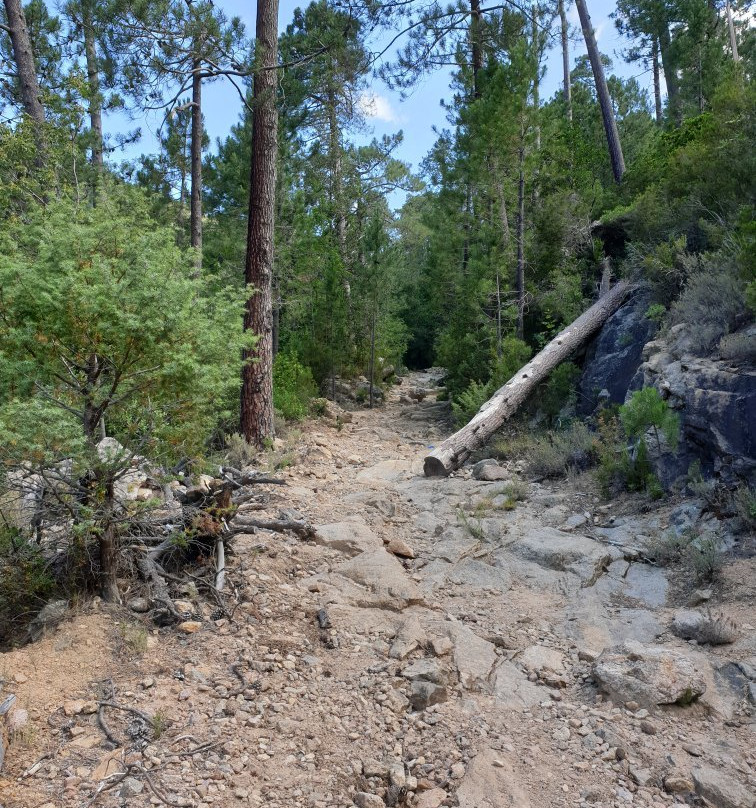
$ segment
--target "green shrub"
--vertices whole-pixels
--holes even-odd
[[[645,313],[646,318],[660,324],[668,312],[664,305],[656,303],[649,306],[649,307]]]
[[[550,432],[536,440],[525,456],[526,471],[533,476],[551,478],[563,476],[572,468],[584,468],[592,463],[594,438],[591,432],[582,422],[576,421],[567,430]]]
[[[646,549],[649,556],[660,565],[673,567],[685,576],[693,579],[696,584],[712,581],[721,569],[724,562],[724,557],[718,541],[711,537],[702,538],[694,530],[690,529],[680,533],[671,532],[660,535],[648,543]]]
[[[229,465],[236,468],[241,469],[253,463],[257,455],[257,451],[255,447],[248,443],[242,435],[238,433],[231,433],[225,437],[225,457]]]
[[[502,343],[501,356],[493,361],[489,387],[491,394],[511,379],[531,358],[532,350],[525,342],[513,336],[509,336],[503,339]]]
[[[659,450],[661,450],[660,432],[664,437],[671,450],[676,449],[679,436],[679,418],[677,414],[668,408],[668,404],[662,399],[658,390],[652,386],[634,392],[629,402],[620,407],[619,414],[620,420],[628,437],[637,439],[639,447],[645,440],[644,436],[649,430],[653,430]]]
[[[48,563],[39,547],[25,539],[16,528],[5,526],[0,528],[0,648],[11,644],[15,639],[19,639],[23,629],[35,615],[56,593],[57,588]]]
[[[747,330],[726,335],[720,340],[719,347],[719,354],[726,360],[737,363],[752,363],[756,362],[756,340],[752,329]]]
[[[468,387],[453,400],[452,405],[452,409],[456,425],[462,426],[470,421],[489,397],[488,385],[482,384],[473,380],[469,383]]]
[[[712,582],[723,566],[724,558],[718,542],[712,538],[706,538],[693,541],[688,545],[685,560],[697,583]]]
[[[273,391],[274,407],[286,420],[300,420],[306,417],[310,400],[317,395],[317,389],[310,370],[300,362],[296,354],[292,352],[280,352],[276,355],[273,365]]]
[[[596,472],[596,477],[604,495],[609,496],[623,490],[636,491],[645,491],[651,499],[660,499],[663,495],[663,491],[648,458],[648,449],[642,434],[637,439],[632,449],[628,445],[628,434],[622,420],[624,408],[620,407],[616,413],[610,410],[602,414],[599,420],[596,448],[599,463]],[[631,423],[635,427],[634,417],[638,417],[636,409],[631,409]]]
[[[725,335],[735,330],[738,319],[746,310],[746,303],[744,286],[732,261],[720,253],[688,259],[685,263],[693,269],[684,290],[679,298],[671,307],[670,320],[672,324],[686,323],[690,326],[687,337],[691,351],[700,356],[711,351]]]
[[[734,492],[733,499],[734,508],[736,513],[750,529],[756,529],[756,491],[744,483]]]
[[[573,362],[563,362],[551,374],[543,389],[539,402],[541,409],[548,417],[551,424],[565,407],[573,407],[576,400],[576,385],[580,375],[580,370]]]
[[[464,425],[475,415],[480,408],[496,391],[513,377],[521,367],[527,363],[531,355],[531,349],[527,344],[515,337],[511,336],[503,339],[501,356],[493,361],[488,382],[484,384],[474,379],[470,381],[465,389],[452,397],[452,405],[455,421],[458,425]]]
[[[519,480],[512,480],[505,485],[502,490],[501,493],[511,500],[515,501],[525,501],[527,498],[529,490],[527,483]]]

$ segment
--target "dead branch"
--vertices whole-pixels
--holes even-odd
[[[268,520],[245,517],[234,519],[231,529],[227,535],[237,535],[240,533],[249,532],[250,529],[263,529],[281,533],[292,532],[303,539],[314,539],[317,531],[308,523],[303,521],[279,519],[280,520]]]

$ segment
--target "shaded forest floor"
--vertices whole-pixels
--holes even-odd
[[[276,457],[288,486],[273,486],[266,501],[266,516],[304,517],[319,529],[313,542],[263,531],[237,536],[229,562],[229,589],[237,604],[230,616],[221,616],[190,588],[174,594],[190,601],[198,619],[186,631],[153,628],[129,610],[83,604],[53,633],[36,643],[0,656],[3,693],[14,692],[31,719],[13,740],[0,784],[0,803],[5,808],[101,805],[266,806],[270,808],[375,808],[382,805],[471,808],[678,805],[753,806],[756,789],[756,732],[748,693],[756,676],[755,559],[728,560],[711,590],[698,595],[738,627],[736,642],[714,647],[686,643],[669,632],[670,620],[691,601],[692,588],[674,572],[646,563],[643,544],[678,528],[717,531],[717,523],[694,504],[675,502],[642,512],[636,499],[604,503],[588,475],[553,485],[523,481],[513,465],[499,482],[476,481],[467,469],[448,479],[423,479],[422,457],[450,428],[446,406],[434,402],[438,372],[414,373],[391,393],[386,408],[360,411],[339,430],[313,420],[289,435]],[[629,641],[638,643],[641,665],[649,649],[672,651],[692,666],[705,691],[693,705],[658,707],[599,693],[593,666],[602,649]],[[103,712],[108,730],[122,745],[113,750],[96,716],[98,699],[122,705]],[[407,388],[429,391],[423,402],[406,403]]]

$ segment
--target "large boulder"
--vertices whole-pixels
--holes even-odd
[[[32,642],[36,641],[54,629],[67,615],[69,604],[67,600],[58,600],[47,603],[33,619],[27,629],[27,639]]]
[[[605,650],[594,664],[593,675],[600,687],[617,703],[636,702],[649,710],[659,706],[672,704],[687,705],[694,701],[706,691],[705,679],[702,673],[686,655],[679,651],[657,646],[647,646],[634,642],[628,642],[618,648]]]
[[[593,412],[597,405],[600,393],[605,390],[609,393],[608,400],[615,403],[623,403],[629,390],[633,389],[632,384],[642,360],[643,346],[652,338],[657,324],[645,316],[651,301],[648,292],[641,292],[623,306],[608,319],[593,342],[589,346],[579,387],[580,411],[585,414]]]
[[[719,808],[756,808],[756,794],[735,779],[731,768],[726,772],[717,770],[707,766],[693,768],[692,775],[696,793],[705,799],[707,804]]]

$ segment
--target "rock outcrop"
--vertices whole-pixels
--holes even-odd
[[[629,642],[619,648],[606,650],[595,663],[593,673],[601,688],[620,704],[635,703],[650,709],[663,705],[677,704],[682,705],[690,704],[706,691],[706,685],[702,675],[687,656],[677,650],[656,646],[645,646],[639,643]]]
[[[693,461],[698,460],[706,471],[717,475],[728,483],[734,482],[735,476],[752,481],[756,475],[756,423],[751,415],[756,409],[756,369],[752,367],[736,367],[725,361],[714,358],[697,358],[686,353],[684,335],[679,326],[671,329],[667,340],[649,342],[643,350],[644,360],[633,383],[638,387],[655,386],[671,407],[679,413],[681,422],[681,439],[676,454],[666,454],[658,460],[657,469],[663,483],[669,483],[686,472]]]
[[[584,415],[595,411],[602,390],[609,392],[608,400],[615,403],[623,403],[629,390],[636,389],[633,385],[635,377],[642,360],[643,347],[656,331],[656,323],[645,315],[651,302],[648,292],[641,292],[610,317],[588,349],[582,376],[579,383],[579,409]]]

